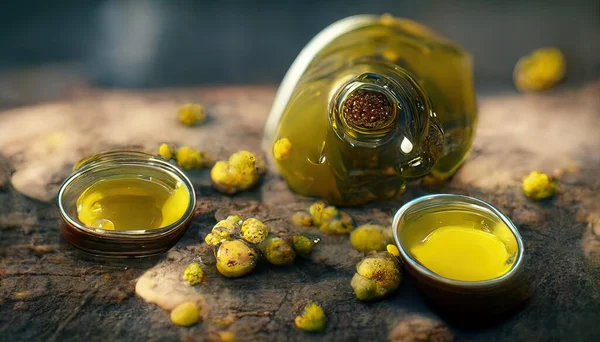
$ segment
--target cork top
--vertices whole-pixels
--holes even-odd
[[[351,126],[362,129],[373,130],[377,130],[390,124],[395,118],[395,111],[387,96],[380,92],[371,90],[357,89],[347,96],[343,104],[342,114],[346,122]]]

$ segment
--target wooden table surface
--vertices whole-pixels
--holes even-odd
[[[489,201],[511,217],[521,232],[530,261],[528,267],[535,291],[530,301],[508,317],[485,325],[459,324],[457,318],[436,312],[425,302],[407,275],[397,293],[382,301],[364,304],[355,299],[349,283],[361,254],[351,248],[347,237],[324,236],[311,257],[284,268],[262,265],[249,276],[237,279],[226,279],[216,272],[211,251],[201,241],[217,219],[232,212],[267,219],[274,232],[291,231],[287,219],[293,211],[306,208],[312,200],[291,194],[282,180],[271,172],[257,189],[228,198],[211,188],[207,170],[190,173],[198,194],[198,215],[184,237],[168,254],[157,258],[117,261],[92,259],[73,249],[60,238],[55,193],[73,163],[83,156],[110,148],[130,145],[153,151],[162,141],[190,145],[224,158],[240,148],[259,152],[263,126],[275,89],[255,87],[116,91],[87,89],[66,99],[4,110],[0,116],[0,341],[63,340],[141,341],[152,340],[216,341],[219,331],[232,331],[240,341],[272,341],[331,340],[355,341],[448,339],[529,341],[548,340],[588,341],[600,339],[600,123],[600,82],[577,89],[552,91],[541,95],[502,95],[480,98],[480,118],[474,151],[451,182],[436,189],[411,186],[402,202],[374,204],[347,210],[359,224],[371,221],[387,225],[403,201],[430,192],[464,193]],[[560,176],[561,182],[556,198],[534,203],[520,193],[520,178],[535,168]],[[327,315],[327,328],[323,333],[311,334],[294,329],[292,313],[298,302],[309,299],[322,302]],[[187,328],[172,326],[167,309],[185,298],[201,298],[207,302],[203,323]],[[178,106],[186,101],[205,104],[211,120],[197,128],[180,127],[173,116]],[[203,285],[191,288],[179,279],[185,266],[192,261],[202,261],[209,278]],[[146,300],[135,294],[137,285]]]

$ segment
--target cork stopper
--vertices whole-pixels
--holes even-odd
[[[377,130],[389,125],[395,118],[395,111],[387,96],[380,92],[371,90],[357,89],[347,96],[343,104],[342,114],[345,120],[350,126],[362,129],[371,130]]]

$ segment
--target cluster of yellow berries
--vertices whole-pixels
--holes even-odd
[[[167,160],[175,159],[178,165],[184,169],[188,170],[199,169],[212,166],[213,160],[212,156],[206,152],[200,151],[188,146],[178,147],[164,143],[159,146],[159,155],[163,158]]]
[[[246,151],[240,151],[231,155],[227,161],[217,161],[212,168],[210,175],[214,185],[218,190],[224,193],[231,194],[250,189],[257,184],[260,177],[266,170],[264,163],[256,157],[253,153]]]
[[[335,206],[327,205],[327,203],[319,201],[319,202],[314,203],[309,207],[308,212],[298,212],[292,215],[291,220],[292,224],[298,227],[304,227],[317,226],[322,232],[333,235],[342,235],[349,234],[354,228],[354,224],[352,219],[349,214],[339,211]]]
[[[239,216],[233,215],[217,223],[205,238],[206,243],[215,247],[217,270],[226,277],[238,277],[246,275],[253,270],[261,256],[274,265],[288,265],[294,262],[296,255],[307,256],[312,250],[315,244],[312,240],[302,235],[296,235],[289,241],[269,232],[267,225],[255,218],[249,218],[244,220]]]
[[[174,159],[181,168],[189,170],[199,169],[212,166],[210,174],[212,182],[217,190],[230,195],[242,191],[248,190],[257,184],[260,178],[266,171],[266,167],[263,161],[258,158],[252,153],[248,151],[240,151],[232,154],[227,161],[222,160],[215,163],[213,157],[208,153],[187,146],[179,147],[170,144],[164,143],[159,146],[158,154],[163,158],[167,160]]]

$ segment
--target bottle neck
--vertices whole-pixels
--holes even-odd
[[[362,73],[343,84],[335,91],[329,109],[329,121],[332,129],[340,139],[354,147],[372,149],[387,148],[390,144],[397,152],[396,171],[404,177],[417,177],[426,174],[434,165],[443,149],[443,132],[434,113],[428,96],[419,84],[405,71],[397,67],[388,69],[385,73]]]

